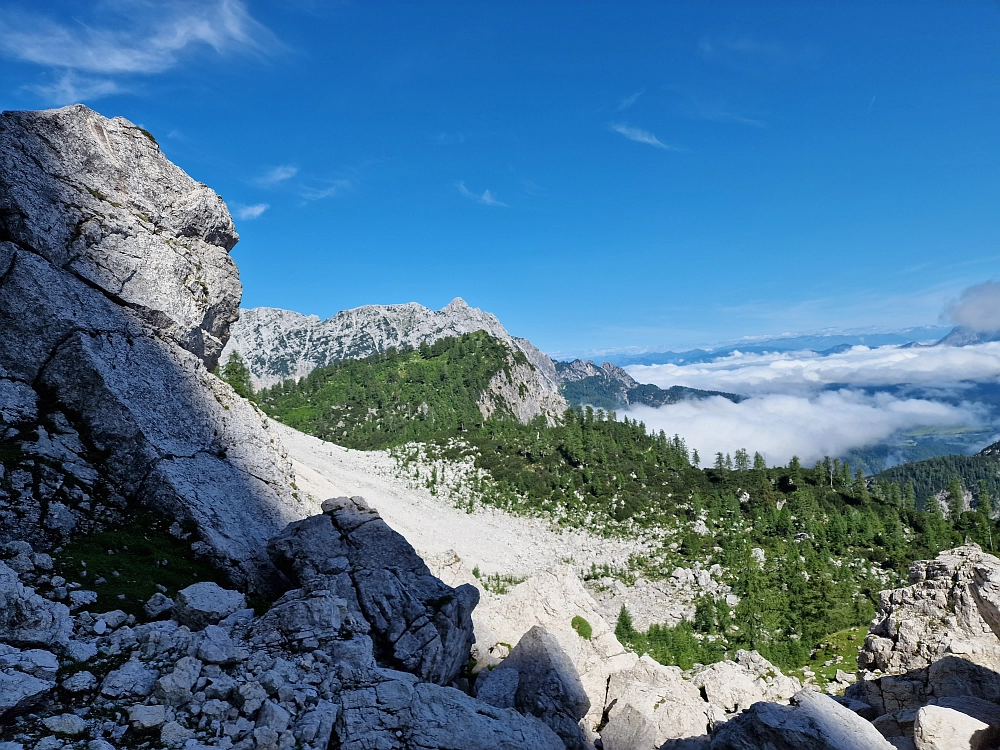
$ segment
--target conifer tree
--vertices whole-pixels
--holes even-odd
[[[904,491],[904,507],[912,510],[916,508],[916,496],[914,484],[911,482],[907,482]]]
[[[953,523],[957,521],[964,508],[964,502],[963,491],[961,481],[958,477],[953,477],[949,485],[946,499],[949,518]]]
[[[992,502],[986,481],[981,479],[978,483],[977,512],[988,520],[992,517]]]
[[[233,352],[229,359],[222,368],[220,374],[222,379],[228,383],[243,398],[254,400],[254,391],[249,370],[242,356],[237,352]]]

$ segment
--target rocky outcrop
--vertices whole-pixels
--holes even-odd
[[[480,596],[474,587],[465,584],[453,589],[434,577],[406,540],[391,528],[360,498],[343,497],[323,502],[324,514],[292,523],[269,543],[268,549],[276,564],[298,585],[329,593],[344,600],[347,613],[359,622],[367,622],[379,664],[408,672],[426,681],[444,685],[451,683],[468,661],[474,636],[471,616]]]
[[[238,276],[228,252],[238,239],[222,199],[167,160],[147,133],[121,118],[109,120],[80,105],[42,112],[7,112],[0,116],[0,319],[0,434],[4,471],[0,481],[0,535],[49,546],[120,520],[130,503],[141,502],[197,526],[196,542],[240,582],[259,589],[273,584],[273,568],[263,551],[265,541],[306,509],[293,493],[291,470],[261,414],[210,373],[237,313],[240,291]]]
[[[710,750],[892,750],[893,746],[868,722],[824,694],[805,689],[793,697],[791,706],[772,703],[757,703],[740,716],[724,724],[711,742]]]
[[[977,545],[971,544],[941,553],[935,560],[915,562],[910,569],[910,587],[881,592],[878,611],[858,658],[860,680],[848,692],[870,704],[881,714],[891,714],[905,709],[915,710],[940,697],[971,696],[996,703],[1000,701],[1000,642],[981,612],[992,617],[989,605],[979,607],[978,600],[993,601],[993,571],[1000,569],[1000,560],[983,552]]]
[[[45,649],[22,650],[0,642],[0,745],[11,739],[23,746],[54,747],[58,737],[88,737],[91,748],[134,746],[148,742],[169,748],[210,746],[228,750],[279,750],[292,747],[351,750],[563,750],[564,744],[540,719],[481,701],[453,688],[424,681],[416,674],[385,667],[380,618],[402,632],[411,626],[415,594],[457,599],[463,595],[415,569],[401,539],[353,503],[348,511],[343,503],[316,520],[344,534],[341,548],[328,548],[331,557],[348,556],[360,579],[382,571],[409,586],[381,599],[377,610],[363,610],[358,603],[365,596],[352,589],[343,598],[324,558],[312,556],[295,573],[306,585],[286,592],[261,618],[242,608],[242,595],[203,581],[182,590],[175,611],[188,625],[173,619],[139,622],[121,612],[64,614],[71,641],[62,647],[55,633]],[[295,536],[308,537],[301,523],[278,537],[271,549],[291,551]],[[425,656],[440,654],[445,638],[424,643]],[[68,657],[74,668],[66,673],[54,651]],[[32,595],[15,573],[13,577],[22,598]],[[446,611],[447,603],[424,601],[422,607]],[[417,660],[417,666],[446,663],[437,657]],[[459,629],[470,631],[467,612],[460,616]],[[462,646],[453,640],[446,643],[458,654]],[[313,542],[331,539],[314,533]]]

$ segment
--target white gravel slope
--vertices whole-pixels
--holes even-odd
[[[284,443],[296,474],[298,489],[312,498],[318,511],[319,502],[329,497],[361,495],[427,560],[453,550],[470,569],[478,565],[484,574],[501,573],[524,577],[559,563],[569,563],[580,571],[588,570],[592,563],[624,567],[630,555],[641,552],[643,547],[637,542],[601,539],[581,531],[556,529],[543,520],[516,516],[488,507],[470,513],[455,507],[446,499],[432,495],[428,490],[398,475],[395,462],[385,451],[356,451],[326,442],[272,421],[271,426]]]

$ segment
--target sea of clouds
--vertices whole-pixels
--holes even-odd
[[[1000,342],[961,347],[858,347],[826,357],[809,351],[762,354],[736,353],[713,362],[688,365],[637,365],[626,368],[637,381],[666,387],[677,385],[736,393],[747,398],[738,404],[721,397],[687,401],[658,408],[635,406],[626,415],[643,420],[649,428],[683,436],[690,447],[697,449],[706,464],[716,452],[731,453],[740,448],[761,452],[770,464],[785,463],[795,454],[804,462],[812,462],[826,455],[843,455],[850,450],[879,443],[900,432],[920,428],[989,427],[993,418],[988,407],[961,398],[970,383],[1000,383]],[[983,294],[965,295],[981,308]]]

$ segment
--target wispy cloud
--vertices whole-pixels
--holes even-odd
[[[629,96],[622,99],[618,107],[618,111],[623,111],[631,107],[645,92],[645,87]]]
[[[488,188],[481,194],[474,193],[468,189],[463,181],[459,181],[456,186],[460,193],[465,196],[485,205],[504,207],[508,205],[498,200],[494,194]]]
[[[235,213],[240,220],[252,220],[258,218],[269,208],[269,204],[263,203],[246,206],[234,204]]]
[[[714,37],[706,36],[699,41],[698,48],[702,55],[710,58],[726,53],[734,53],[745,56],[765,58],[776,60],[785,57],[786,51],[782,45],[774,41],[762,40],[747,34]]]
[[[758,128],[767,128],[768,124],[766,121],[741,115],[736,113],[722,110],[703,110],[700,114],[703,119],[718,122],[730,122]]]
[[[663,150],[679,152],[685,151],[686,149],[664,143],[658,139],[655,135],[648,131],[638,128],[631,127],[623,123],[613,123],[610,127],[611,130],[620,134],[630,140],[639,143],[652,146]]]
[[[962,292],[958,299],[952,301],[947,308],[943,318],[975,331],[995,331],[1000,330],[1000,283],[989,281],[969,287]]]
[[[298,168],[290,165],[282,165],[273,168],[256,180],[258,184],[265,185],[273,185],[287,180],[295,176],[298,172]]]
[[[64,77],[55,85],[40,85],[33,88],[59,104],[86,98],[92,99],[121,91],[114,79],[121,76],[160,73],[177,65],[184,49],[204,44],[221,54],[238,51],[265,54],[280,48],[280,43],[268,29],[253,18],[240,0],[174,0],[153,4],[136,0],[121,0],[115,3],[99,5],[100,26],[75,19],[76,25],[62,24],[38,13],[25,11],[8,5],[0,11],[0,56],[64,72]],[[78,77],[82,73],[101,78]]]
[[[47,101],[60,104],[93,100],[124,92],[123,87],[113,80],[80,75],[71,70],[64,72],[55,80],[50,83],[28,85],[27,89],[41,95]]]
[[[301,196],[308,201],[320,200],[335,197],[352,188],[354,184],[348,179],[335,179],[322,181],[316,187],[307,187],[302,190]]]

